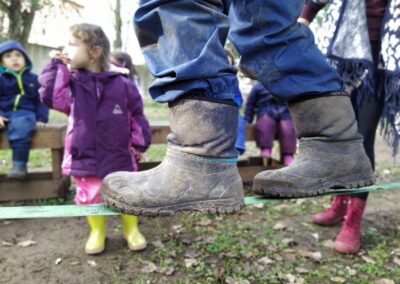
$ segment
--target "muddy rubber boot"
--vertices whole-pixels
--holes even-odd
[[[340,232],[336,238],[334,245],[334,249],[338,252],[348,254],[353,254],[358,252],[360,248],[361,227],[361,223],[363,214],[366,204],[366,200],[356,197],[352,197],[349,202],[348,207],[347,213]]]
[[[343,220],[347,210],[347,205],[349,200],[349,196],[347,195],[341,195],[337,196],[333,196],[332,198],[332,202],[331,206],[325,209],[324,211],[314,215],[313,218],[313,222],[316,224],[326,226],[331,226],[336,224]]]
[[[266,197],[297,198],[319,195],[341,188],[355,188],[374,184],[374,176],[370,161],[364,150],[362,137],[358,132],[357,124],[350,98],[343,93],[333,93],[323,96],[316,97],[288,104],[300,140],[298,154],[293,163],[281,169],[261,172],[255,176],[252,191]]]
[[[169,104],[170,110],[170,123],[171,133],[167,136],[168,143],[166,156],[159,166],[150,170],[141,172],[117,172],[109,175],[104,179],[101,191],[103,199],[107,205],[124,214],[148,216],[160,216],[171,215],[181,210],[196,211],[204,213],[230,213],[238,211],[244,204],[243,187],[236,163],[238,153],[234,146],[237,135],[238,115],[238,107],[229,103],[219,103],[195,99],[182,99]]]
[[[13,161],[13,166],[11,170],[7,174],[7,178],[9,179],[22,180],[26,178],[27,174],[27,167],[26,163],[14,162]]]

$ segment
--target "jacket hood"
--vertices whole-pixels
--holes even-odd
[[[16,50],[20,51],[24,56],[26,61],[26,67],[29,69],[33,68],[32,67],[32,62],[22,45],[16,41],[12,40],[8,40],[3,42],[0,44],[0,58],[6,51]]]

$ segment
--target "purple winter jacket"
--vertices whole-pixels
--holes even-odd
[[[135,85],[118,73],[108,71],[99,73],[95,73],[85,70],[77,70],[69,71],[66,65],[59,59],[52,59],[39,76],[40,87],[39,91],[42,102],[49,107],[61,111],[69,116],[68,121],[62,170],[64,175],[81,176],[96,176],[103,179],[107,174],[117,171],[132,171],[137,170],[137,165],[131,146],[143,153],[150,146],[151,132],[148,122],[143,113],[143,103]]]

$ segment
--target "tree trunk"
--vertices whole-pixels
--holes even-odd
[[[115,49],[121,49],[122,47],[122,40],[121,36],[122,32],[122,27],[121,8],[121,0],[116,0],[114,12],[115,22],[114,28],[115,26],[116,37],[113,43],[114,50]]]
[[[20,42],[24,46],[27,44],[32,26],[36,12],[40,8],[37,0],[31,1],[31,6],[30,11],[22,11],[21,0],[11,0],[7,10],[5,11],[9,20],[9,27],[8,31],[6,35],[7,38],[16,40]]]

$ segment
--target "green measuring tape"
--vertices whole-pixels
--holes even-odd
[[[120,213],[114,211],[104,205],[98,204],[93,205],[70,205],[48,206],[30,206],[8,207],[0,207],[0,219],[28,219],[45,218],[68,217],[91,216],[100,215],[105,216],[120,215]],[[376,185],[355,189],[343,189],[333,190],[322,195],[334,195],[349,194],[382,190],[395,189],[400,189],[400,183],[395,183],[391,184]],[[280,201],[284,199],[265,198],[252,196],[245,198],[245,205],[251,205],[259,203],[266,203],[274,201]]]

